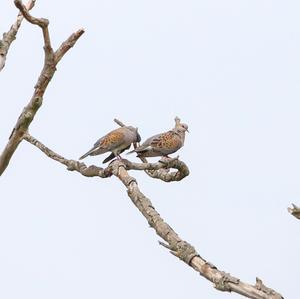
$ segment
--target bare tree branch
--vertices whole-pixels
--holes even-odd
[[[67,40],[63,42],[59,48],[58,48],[54,54],[55,64],[56,64],[60,61],[67,51],[73,47],[77,41],[81,34],[82,35],[84,33],[84,29],[79,29],[79,30],[71,35]]]
[[[49,20],[41,18],[35,18],[28,13],[31,6],[25,7],[20,0],[14,0],[15,4],[27,21],[40,27],[43,33],[45,57],[44,65],[35,87],[34,93],[30,101],[21,114],[9,138],[9,141],[0,157],[0,175],[4,172],[19,143],[24,139],[41,150],[45,154],[50,158],[66,166],[69,171],[76,171],[85,176],[106,178],[113,175],[119,178],[121,182],[125,185],[128,195],[134,204],[146,219],[150,225],[165,242],[160,242],[160,244],[169,250],[175,256],[197,271],[201,275],[213,283],[215,288],[221,291],[235,292],[249,298],[258,299],[282,299],[283,297],[275,291],[265,286],[261,280],[257,278],[255,286],[243,282],[227,273],[221,271],[216,267],[202,258],[192,245],[180,238],[176,232],[166,223],[155,209],[151,201],[139,189],[136,179],[128,174],[128,170],[140,170],[144,171],[153,178],[157,178],[167,182],[181,180],[189,174],[189,170],[185,163],[176,158],[165,158],[156,163],[148,163],[146,159],[141,159],[143,163],[134,163],[127,160],[114,160],[105,168],[101,168],[93,165],[87,166],[79,161],[67,159],[51,150],[29,134],[28,129],[37,111],[42,104],[45,91],[55,72],[57,64],[68,50],[72,47],[84,32],[83,28],[74,33],[54,52],[51,45],[51,41],[48,29]],[[0,62],[0,68],[3,68],[7,51]],[[16,35],[20,24],[17,24],[12,34]],[[125,125],[118,120],[115,120],[121,126]],[[170,172],[171,167],[177,171]],[[3,48],[3,42],[0,46]]]
[[[0,40],[0,71],[4,68],[6,60],[6,57],[8,53],[10,47],[12,43],[15,39],[21,24],[24,18],[22,14],[20,13],[19,13],[16,21],[10,28],[8,32],[4,33],[3,36],[2,40]],[[31,10],[34,6],[36,0],[29,0],[27,4],[26,3],[26,8],[27,10]]]
[[[0,157],[0,177],[8,165],[10,160],[34,118],[35,115],[41,105],[42,105],[44,93],[56,70],[56,65],[67,51],[72,47],[84,32],[85,30],[81,29],[71,35],[59,48],[55,53],[52,50],[48,28],[49,21],[45,19],[32,17],[29,13],[27,8],[24,6],[20,0],[14,0],[16,7],[19,8],[24,17],[31,23],[39,26],[42,28],[44,40],[44,48],[45,54],[44,65],[35,87],[33,95],[29,103],[23,110],[19,117],[15,126],[9,138],[9,140]]]
[[[31,23],[35,25],[37,25],[42,29],[44,40],[45,60],[53,60],[53,51],[51,45],[50,37],[48,29],[49,22],[47,19],[41,18],[36,18],[30,15],[29,12],[23,4],[21,0],[14,0],[15,5],[20,11],[26,20]]]
[[[76,171],[80,173],[85,176],[90,177],[97,176],[102,178],[106,178],[112,176],[112,169],[110,165],[106,168],[98,167],[94,165],[88,167],[83,163],[75,160],[71,160],[67,159],[51,150],[42,143],[32,136],[27,132],[23,135],[23,139],[40,149],[40,150],[50,158],[66,166],[68,170],[72,171]],[[183,178],[189,171],[185,163],[176,159],[169,159],[155,163],[134,163],[127,160],[123,160],[123,163],[127,171],[128,170],[147,170],[145,169],[156,171],[167,168],[168,169],[173,168],[178,170],[171,175],[170,176],[175,182],[179,177]],[[164,175],[160,178],[164,181]]]
[[[178,168],[178,173],[187,166],[184,163],[176,159],[169,159],[164,162],[152,163],[135,163],[125,160],[120,161],[116,160],[112,161],[108,167],[104,169],[99,167],[93,166],[88,167],[83,163],[73,160],[69,160],[57,154],[45,146],[27,133],[24,135],[24,139],[38,148],[49,157],[67,166],[69,170],[74,170],[86,176],[98,176],[103,178],[113,175],[119,178],[126,188],[128,195],[134,204],[146,219],[149,224],[166,243],[160,242],[160,244],[169,250],[174,255],[198,272],[207,279],[213,283],[215,288],[221,291],[235,292],[249,298],[258,299],[284,299],[281,295],[272,289],[265,286],[260,279],[256,278],[256,284],[252,285],[245,283],[225,272],[219,270],[212,264],[203,259],[191,244],[181,239],[178,235],[161,217],[154,207],[151,201],[140,191],[136,179],[128,174],[128,170],[146,170],[157,171],[166,167],[171,167]],[[176,174],[172,179],[176,181]]]
[[[289,213],[298,219],[300,219],[300,208],[296,206],[296,205],[292,203],[292,208],[289,207],[288,210]]]
[[[235,292],[249,298],[258,299],[280,299],[284,298],[280,294],[273,290],[264,286],[260,280],[261,284],[257,283],[253,286],[245,283],[225,272],[218,270],[215,266],[203,259],[189,243],[181,239],[176,233],[160,216],[149,199],[140,191],[135,178],[129,176],[125,166],[119,161],[113,161],[113,174],[118,177],[127,188],[128,195],[139,210],[147,220],[150,226],[155,229],[156,233],[168,243],[163,246],[169,249],[171,253],[193,268],[207,279],[214,283],[215,288],[222,291]]]
[[[40,150],[50,158],[66,166],[68,170],[72,171],[76,171],[80,173],[84,176],[91,177],[97,176],[102,178],[106,178],[112,176],[112,172],[110,168],[109,167],[105,169],[98,167],[93,165],[88,167],[83,163],[75,160],[71,160],[67,159],[51,150],[39,141],[33,137],[28,133],[24,133],[23,139],[40,149]]]

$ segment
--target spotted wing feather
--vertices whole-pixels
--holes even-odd
[[[89,150],[89,151],[79,158],[80,160],[90,155],[91,156],[99,155],[112,150],[120,146],[124,141],[124,133],[119,129],[115,129],[117,130],[112,131],[98,140],[94,145],[92,149]]]
[[[155,135],[146,140],[141,146],[134,150],[137,152],[138,156],[144,157],[148,157],[163,156],[170,154],[178,150],[182,145],[181,139],[179,137],[173,130],[160,134]]]

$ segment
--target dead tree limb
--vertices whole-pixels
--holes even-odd
[[[146,219],[151,227],[155,230],[157,235],[161,237],[166,243],[159,242],[175,256],[184,262],[214,284],[215,288],[221,291],[235,292],[249,298],[258,299],[284,299],[281,295],[272,289],[265,286],[260,279],[256,278],[256,285],[251,285],[243,282],[239,279],[227,273],[220,270],[215,266],[202,258],[192,245],[180,238],[176,232],[166,223],[155,209],[151,201],[140,190],[137,182],[135,178],[129,175],[128,170],[139,170],[158,171],[167,167],[177,168],[177,173],[187,173],[187,166],[182,162],[177,159],[167,159],[163,162],[151,163],[135,163],[125,160],[114,160],[105,169],[95,166],[87,166],[83,163],[73,160],[69,160],[56,153],[44,145],[26,132],[24,139],[41,150],[45,154],[52,159],[66,166],[68,170],[76,171],[85,176],[97,176],[102,178],[106,178],[113,175],[119,178],[121,182],[125,185],[128,195],[134,204]],[[172,181],[176,181],[179,177],[183,178],[185,176],[176,174],[172,176]]]
[[[7,55],[10,47],[12,43],[15,39],[24,17],[22,13],[19,13],[17,17],[16,21],[10,28],[8,32],[4,33],[3,32],[3,37],[0,41],[0,71],[4,68],[6,60]],[[26,10],[30,10],[34,7],[35,3],[36,0],[29,0],[27,4],[26,5]]]
[[[0,177],[8,165],[11,158],[29,127],[42,103],[43,103],[43,98],[45,91],[55,72],[57,64],[63,56],[76,42],[85,31],[81,29],[72,34],[67,40],[63,42],[56,52],[54,52],[51,46],[51,42],[48,28],[49,20],[41,18],[36,18],[30,15],[28,10],[20,0],[15,0],[14,2],[16,6],[20,11],[26,20],[31,23],[37,25],[42,29],[44,41],[44,50],[45,54],[44,59],[44,65],[34,89],[33,95],[30,101],[20,115],[9,138],[9,140],[0,157]]]
[[[173,159],[164,159],[156,163],[149,163],[145,160],[140,163],[135,163],[125,160],[115,160],[110,163],[108,167],[102,168],[95,166],[87,166],[79,161],[67,159],[51,150],[29,134],[28,131],[29,126],[39,108],[42,104],[45,91],[56,70],[56,65],[64,55],[76,42],[83,33],[83,28],[74,33],[54,52],[51,45],[51,41],[48,29],[48,20],[41,18],[36,18],[30,15],[28,9],[24,6],[20,0],[14,0],[15,4],[25,18],[31,23],[40,26],[43,33],[45,57],[44,65],[35,87],[34,93],[29,103],[24,109],[19,118],[12,132],[8,143],[0,157],[0,175],[4,172],[19,143],[24,139],[41,150],[45,154],[50,158],[66,166],[69,171],[76,171],[85,176],[90,177],[97,176],[103,178],[107,178],[113,175],[119,178],[121,182],[125,185],[128,195],[134,204],[146,219],[150,225],[165,242],[159,242],[175,256],[197,271],[201,275],[213,283],[215,288],[221,291],[235,292],[249,298],[258,299],[280,299],[284,298],[280,294],[264,285],[261,280],[257,278],[255,285],[247,284],[225,272],[221,271],[216,267],[202,258],[192,245],[180,238],[176,232],[166,223],[155,209],[151,202],[140,190],[137,182],[135,178],[129,175],[128,170],[142,170],[152,177],[160,179],[167,182],[181,180],[189,174],[188,166],[177,158]],[[115,120],[121,126],[125,125],[122,122]],[[174,172],[169,171],[171,168],[176,169]]]
[[[99,176],[97,177],[105,178],[109,177],[113,175],[111,166],[104,168],[98,167],[94,165],[88,167],[83,163],[76,160],[71,160],[67,159],[51,150],[42,143],[36,139],[27,132],[24,134],[23,139],[40,149],[40,150],[50,158],[66,166],[68,170],[72,171],[76,171],[85,176],[90,177]],[[185,163],[177,159],[167,159],[162,162],[160,161],[156,163],[134,163],[127,160],[122,160],[126,170],[147,170],[158,171],[162,169],[169,169],[173,168],[178,170],[170,175],[169,181],[171,180],[176,181],[179,177],[183,178],[189,171]],[[165,176],[159,177],[159,173],[157,176],[162,180],[165,181]]]
[[[292,203],[292,208],[289,207],[288,210],[289,213],[298,219],[300,219],[300,208],[296,206],[296,205]]]

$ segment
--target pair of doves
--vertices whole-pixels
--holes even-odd
[[[175,127],[171,130],[163,133],[157,134],[147,139],[144,143],[128,153],[128,154],[136,152],[138,157],[156,157],[161,156],[168,157],[168,155],[173,153],[180,149],[184,144],[185,136],[185,132],[189,130],[186,124],[180,122],[180,120],[177,116],[175,119]],[[124,126],[110,132],[98,140],[89,151],[79,158],[80,160],[85,158],[88,156],[93,156],[102,154],[108,152],[112,153],[102,162],[105,163],[116,157],[121,160],[120,154],[126,150],[129,149],[132,143],[136,143],[141,141],[141,138],[138,132],[138,129],[131,126]]]

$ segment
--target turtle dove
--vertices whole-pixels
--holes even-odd
[[[168,157],[168,155],[173,153],[180,149],[184,144],[185,136],[185,132],[188,132],[188,126],[185,124],[180,122],[180,120],[177,116],[175,119],[175,127],[171,130],[167,132],[161,133],[153,136],[147,139],[142,145],[138,147],[134,150],[127,154],[136,152],[138,157],[152,157],[163,156]]]
[[[129,149],[132,143],[140,142],[141,138],[138,132],[138,129],[131,126],[125,126],[114,130],[110,132],[101,138],[94,144],[93,148],[79,158],[79,160],[86,158],[88,156],[93,156],[102,154],[108,152],[112,153],[102,162],[105,163],[116,157],[121,159],[120,154],[127,149]]]

